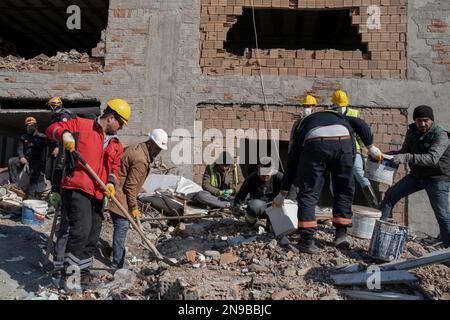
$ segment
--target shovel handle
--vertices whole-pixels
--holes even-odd
[[[116,206],[120,209],[127,219],[137,231],[143,240],[152,252],[158,259],[162,260],[167,263],[172,265],[176,265],[169,259],[163,256],[151,242],[147,238],[144,234],[142,230],[134,220],[128,212],[115,197],[112,197],[112,200]],[[89,165],[81,156],[77,151],[74,151],[73,154],[76,159],[81,162],[86,169],[89,173],[97,182],[102,187],[105,192],[109,191],[104,183],[93,170]]]

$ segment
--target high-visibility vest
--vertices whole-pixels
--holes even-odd
[[[355,109],[347,108],[345,115],[348,116],[358,118],[360,118],[360,111]],[[356,134],[355,144],[357,153],[361,153],[361,140],[359,136],[357,135]]]
[[[210,182],[212,187],[218,188],[218,173],[216,169],[216,165],[214,164],[212,164],[207,167],[209,167],[210,175]],[[237,165],[234,164],[232,169],[233,171],[233,176],[235,183],[235,185],[238,185],[239,181],[238,173],[237,169]]]

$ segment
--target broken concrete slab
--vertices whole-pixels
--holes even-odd
[[[343,290],[340,292],[350,298],[362,300],[422,300],[424,299],[420,296],[402,294],[394,292],[377,292],[362,290]]]
[[[336,285],[343,285],[341,286],[350,285],[366,285],[371,279],[375,274],[363,272],[361,273],[341,274],[337,274],[331,275],[331,279],[333,280]],[[416,276],[408,272],[403,270],[399,271],[384,271],[380,272],[380,276],[379,280],[381,284],[388,284],[407,283],[414,282],[418,280]]]

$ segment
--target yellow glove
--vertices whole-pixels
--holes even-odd
[[[75,150],[75,140],[71,133],[70,132],[66,132],[62,135],[62,139],[64,147],[64,148],[70,152],[74,152]]]
[[[384,159],[384,155],[383,154],[380,150],[380,149],[372,145],[368,150],[369,151],[369,155],[375,160],[378,161],[380,161]]]
[[[140,216],[141,214],[139,210],[140,209],[134,208],[136,209],[133,209],[131,213],[134,218],[136,218]]]
[[[106,186],[108,190],[109,191],[105,191],[105,193],[104,193],[106,197],[110,200],[115,197],[116,192],[115,189],[114,185],[110,183],[109,182]]]

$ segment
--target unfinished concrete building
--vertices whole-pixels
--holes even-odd
[[[371,126],[375,134],[375,143],[383,150],[397,150],[401,144],[414,107],[421,104],[433,106],[439,123],[448,128],[450,114],[447,109],[450,98],[450,17],[450,2],[443,0],[109,0],[5,0],[0,3],[0,134],[1,166],[12,155],[25,115],[34,114],[45,128],[50,116],[43,103],[51,96],[61,96],[68,107],[79,112],[98,113],[108,99],[118,97],[128,100],[133,106],[133,115],[129,125],[121,134],[122,143],[128,144],[142,141],[149,130],[156,127],[165,128],[171,135],[173,147],[181,137],[173,130],[182,128],[194,134],[196,121],[202,121],[202,132],[211,129],[278,129],[281,160],[285,160],[291,125],[303,113],[298,102],[307,93],[315,94],[321,105],[329,105],[332,92],[340,88],[347,91],[352,106],[361,108],[363,117]],[[415,230],[437,235],[438,230],[426,193],[420,192],[400,203],[395,209],[395,218]],[[199,181],[204,169],[204,162],[177,166],[178,173]],[[81,29],[68,29],[67,24],[74,11],[67,10],[70,5],[79,6]],[[244,139],[236,144],[236,151],[249,142]],[[163,156],[166,163],[171,161],[171,149]],[[396,181],[407,172],[404,167],[397,175]],[[242,163],[244,173],[252,169],[248,164]],[[380,198],[387,187],[380,185]],[[192,149],[191,158],[199,151]]]

